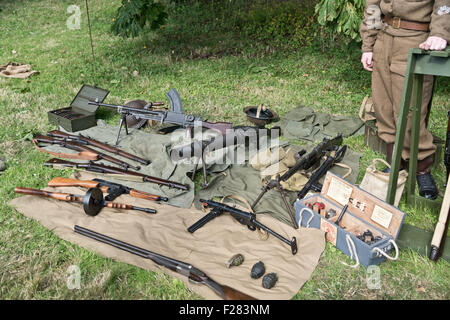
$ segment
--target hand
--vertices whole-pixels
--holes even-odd
[[[427,38],[427,40],[419,45],[419,48],[425,50],[441,50],[445,49],[447,45],[447,41],[441,37],[431,36]]]
[[[364,52],[362,55],[361,59],[361,63],[362,63],[365,70],[369,71],[373,71],[373,53],[371,52]]]

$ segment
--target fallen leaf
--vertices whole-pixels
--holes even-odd
[[[416,290],[418,292],[426,292],[425,288],[422,286],[421,281],[418,281],[418,284]]]

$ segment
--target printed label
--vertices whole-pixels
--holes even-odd
[[[335,178],[331,178],[331,181],[328,189],[327,196],[328,196],[344,206],[344,205],[348,203],[353,190],[351,186],[349,186]]]
[[[392,219],[393,214],[390,212],[376,205],[375,205],[371,218],[373,221],[379,224],[385,228],[388,229],[389,226]]]

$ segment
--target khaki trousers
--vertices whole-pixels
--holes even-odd
[[[379,30],[373,51],[373,56],[374,64],[372,76],[372,95],[376,117],[379,137],[388,144],[394,143],[406,70],[408,53],[410,48],[415,48],[428,37],[428,33],[412,36],[394,36],[389,34],[383,30]],[[422,100],[418,154],[418,160],[422,160],[435,152],[436,147],[433,143],[433,137],[426,127],[426,120],[433,89],[433,76],[426,75],[424,78]],[[407,126],[402,154],[403,160],[409,160],[410,154],[411,120],[412,116],[410,111],[408,118]]]

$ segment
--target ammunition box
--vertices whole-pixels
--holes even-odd
[[[370,266],[379,264],[387,259],[396,260],[398,256],[398,248],[396,241],[406,214],[397,207],[391,205],[362,189],[344,180],[335,174],[328,172],[325,178],[321,193],[308,196],[295,202],[294,207],[296,211],[296,220],[300,226],[322,229],[326,234],[326,239],[338,249],[366,268]],[[369,230],[375,239],[368,241],[363,241],[360,236]],[[323,203],[324,207],[318,212],[313,210],[315,203]],[[348,205],[338,226],[336,222],[345,205]],[[338,214],[331,216],[327,214],[331,209]],[[391,251],[395,253],[393,258]]]
[[[87,129],[96,126],[96,118],[95,114],[98,106],[88,104],[89,101],[94,101],[103,102],[109,93],[109,91],[97,87],[84,84],[79,91],[71,103],[69,107],[65,107],[60,109],[54,110],[48,112],[48,118],[49,122],[58,126],[69,132],[75,132]]]

